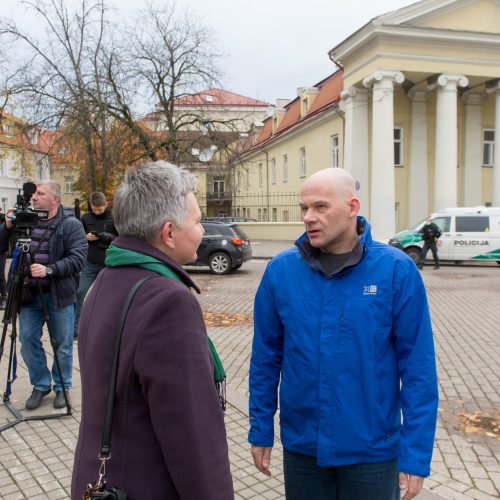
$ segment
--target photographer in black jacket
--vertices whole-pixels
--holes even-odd
[[[440,266],[439,261],[437,246],[437,239],[441,236],[441,232],[438,226],[434,223],[433,223],[431,218],[428,218],[425,224],[419,231],[422,235],[424,241],[424,245],[421,252],[420,259],[417,265],[419,269],[423,268],[429,248],[432,252],[434,261],[434,269],[439,269]]]
[[[19,308],[19,339],[21,347],[20,352],[28,369],[30,382],[33,387],[32,393],[26,402],[26,410],[34,410],[41,405],[44,397],[48,395],[52,389],[57,393],[52,406],[57,409],[64,408],[66,403],[62,387],[64,382],[67,400],[72,384],[73,348],[72,334],[78,277],[84,265],[86,250],[85,234],[81,223],[70,210],[61,205],[61,189],[58,183],[48,179],[38,181],[31,202],[34,209],[41,209],[47,211],[47,217],[40,218],[30,234],[30,250],[27,256],[29,265],[27,277],[27,282],[23,284],[23,292],[28,292]],[[16,209],[8,209],[4,223],[0,225],[0,252],[7,252],[11,239],[16,239]],[[61,378],[54,359],[47,359],[42,339],[43,327],[46,322],[46,311],[48,315],[49,331],[61,370]],[[39,297],[40,288],[43,296],[43,304]],[[53,365],[49,370],[48,362]]]
[[[75,314],[74,338],[78,338],[78,325],[83,302],[90,287],[92,285],[101,269],[105,267],[104,263],[106,250],[114,239],[118,234],[114,224],[111,209],[107,207],[107,201],[105,195],[101,192],[93,192],[89,198],[89,206],[90,210],[81,217],[81,221],[83,224],[88,244],[88,252],[85,266],[80,276],[80,284],[77,294],[77,298]]]

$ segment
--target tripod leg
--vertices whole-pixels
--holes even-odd
[[[12,274],[12,279],[8,282],[7,302],[2,320],[3,326],[2,335],[0,343],[0,362],[3,356],[8,327],[11,324],[11,332],[10,337],[11,341],[10,345],[7,372],[6,388],[3,397],[3,402],[9,402],[12,389],[12,385],[16,377],[17,364],[16,359],[16,344],[17,334],[16,321],[20,296],[21,274],[20,276],[19,266],[16,265]]]

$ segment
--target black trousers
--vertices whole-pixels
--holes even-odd
[[[426,257],[429,250],[433,251],[432,252],[435,265],[435,267],[439,267],[439,260],[437,247],[436,242],[432,241],[428,242],[429,241],[426,241],[422,249],[420,260],[418,264],[419,267],[423,267],[425,263]]]

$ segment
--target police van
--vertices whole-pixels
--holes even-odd
[[[431,215],[432,222],[438,226],[442,233],[441,237],[437,241],[439,260],[451,260],[458,263],[465,260],[486,261],[495,261],[500,265],[500,208],[479,206],[469,208],[465,207],[444,209]],[[425,223],[425,219],[414,228],[397,233],[388,243],[403,249],[414,261],[418,262],[423,244],[422,235],[419,231]],[[430,251],[427,257],[432,257]]]

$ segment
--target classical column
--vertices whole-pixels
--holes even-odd
[[[368,218],[370,217],[369,194],[369,171],[368,142],[368,90],[352,86],[341,92],[341,98],[340,107],[344,114],[344,138],[343,165],[346,170],[349,171],[357,182],[358,189],[357,194],[361,203],[361,213]]]
[[[480,205],[482,200],[482,167],[481,148],[482,142],[481,131],[481,103],[483,98],[483,94],[468,92],[463,93],[462,98],[465,104],[465,127],[464,162],[464,206],[468,207]]]
[[[394,83],[400,84],[404,82],[404,75],[397,71],[378,70],[363,80],[364,87],[372,87],[372,151],[371,172],[370,217],[372,225],[374,238],[381,240],[387,240],[396,233],[395,221],[395,187],[394,164],[394,134],[393,97]]]
[[[436,117],[435,174],[434,191],[434,203],[433,210],[436,211],[444,208],[457,206],[457,149],[458,145],[457,132],[457,86],[464,87],[468,85],[467,77],[461,75],[440,74],[434,86],[437,86]]]
[[[412,88],[408,94],[412,102],[411,109],[410,159],[409,160],[408,191],[408,227],[412,227],[429,215],[428,182],[428,157],[427,134],[427,101],[430,90],[419,88]]]

